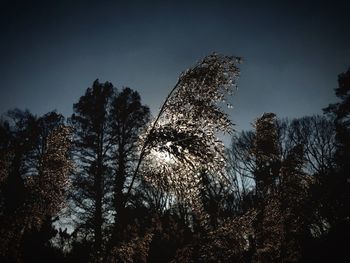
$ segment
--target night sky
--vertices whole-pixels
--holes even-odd
[[[72,106],[97,77],[101,82],[110,81],[117,87],[128,86],[139,91],[143,100],[155,114],[167,94],[176,82],[179,74],[205,56],[215,51],[227,55],[235,55],[244,57],[238,89],[231,102],[235,107],[230,112],[237,130],[250,128],[250,123],[264,112],[275,112],[281,117],[297,117],[318,113],[331,102],[335,101],[334,90],[337,86],[337,74],[346,71],[350,64],[350,6],[349,1],[330,1],[322,3],[315,1],[192,1],[9,1],[0,1],[1,58],[0,63],[0,114],[16,107],[23,109],[27,108],[36,114],[42,114],[54,109],[68,117],[72,112]]]

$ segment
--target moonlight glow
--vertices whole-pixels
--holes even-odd
[[[153,161],[160,164],[161,165],[174,164],[175,162],[175,157],[170,154],[169,152],[155,149],[152,149],[151,151],[151,155],[153,159],[154,157]]]

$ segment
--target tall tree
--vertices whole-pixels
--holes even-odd
[[[257,262],[267,262],[273,260],[276,256],[276,245],[278,241],[275,222],[277,214],[275,210],[277,209],[276,198],[275,198],[277,191],[277,182],[279,175],[279,171],[281,164],[280,154],[278,144],[278,138],[276,122],[276,115],[273,113],[265,113],[262,117],[258,118],[255,124],[256,133],[255,133],[253,149],[253,158],[255,161],[255,169],[254,174],[256,194],[257,204],[257,215],[254,228],[255,230],[255,238],[256,256],[254,260]]]
[[[113,194],[113,201],[114,219],[113,234],[112,239],[121,237],[127,219],[124,210],[126,203],[124,195],[124,191],[127,187],[126,182],[127,178],[131,177],[132,173],[135,168],[135,163],[137,159],[138,149],[138,144],[139,136],[142,130],[148,122],[150,112],[148,106],[142,105],[140,96],[137,91],[134,91],[129,88],[124,88],[121,92],[116,94],[112,101],[110,113],[111,137],[111,143],[113,147],[111,154],[113,165],[113,186],[112,190]]]
[[[68,175],[71,168],[68,154],[70,145],[69,138],[69,129],[63,125],[63,116],[52,112],[38,119],[27,111],[16,110],[9,113],[9,122],[2,127],[2,150],[5,154],[6,167],[3,171],[0,188],[1,202],[1,211],[0,215],[1,225],[1,254],[5,260],[19,261],[23,256],[19,250],[23,251],[30,246],[30,242],[25,242],[25,237],[34,233],[44,232],[44,224],[52,228],[52,221],[64,204],[68,181]],[[48,243],[50,236],[42,242]]]
[[[335,117],[336,137],[336,152],[335,156],[336,166],[336,171],[331,175],[334,177],[328,185],[330,192],[329,191],[328,201],[333,207],[332,219],[330,223],[334,225],[341,223],[345,223],[349,224],[350,210],[350,162],[349,164],[350,156],[350,67],[347,72],[343,73],[338,76],[338,87],[335,91],[336,95],[341,101],[337,103],[329,105],[330,106],[324,110]]]
[[[289,121],[278,121],[274,113],[266,113],[255,122],[255,132],[244,132],[239,136],[235,136],[230,154],[233,163],[230,167],[233,173],[238,173],[241,178],[247,178],[255,187],[254,199],[248,199],[249,195],[243,196],[246,200],[241,200],[244,214],[253,214],[251,230],[247,232],[252,234],[249,238],[249,248],[247,252],[247,260],[257,262],[285,261],[292,262],[298,261],[301,256],[301,249],[303,236],[307,228],[306,223],[305,203],[310,185],[308,178],[305,173],[305,153],[300,144],[311,139],[307,136],[305,140],[294,141],[292,136],[296,131]],[[239,188],[246,188],[242,179],[239,184]],[[250,212],[249,208],[253,209],[254,213]],[[317,147],[325,146],[321,144]]]
[[[108,252],[109,248],[121,237],[127,218],[125,210],[126,201],[124,197],[124,190],[127,184],[127,179],[134,169],[133,164],[137,158],[139,134],[149,119],[149,108],[141,104],[141,99],[138,93],[129,88],[125,88],[119,93],[110,82],[100,83],[96,80],[92,85],[74,106],[74,113],[70,119],[75,132],[75,157],[78,168],[74,177],[75,190],[72,194],[74,203],[73,208],[77,210],[81,228],[85,234],[92,236],[89,240],[93,242],[94,250],[93,259],[99,263],[106,255],[102,252]]]
[[[305,158],[304,147],[300,143],[291,149],[283,160],[279,178],[278,194],[280,229],[280,235],[279,260],[287,262],[298,262],[301,257],[303,242],[309,230],[308,219],[309,213],[306,209],[306,202],[310,185],[310,182],[304,171]]]
[[[323,110],[334,118],[334,123],[336,130],[336,150],[334,158],[335,164],[334,169],[323,177],[318,191],[324,199],[320,202],[322,215],[327,226],[327,232],[322,235],[320,245],[316,245],[312,251],[320,251],[320,253],[315,253],[306,259],[315,261],[319,259],[324,259],[330,261],[347,257],[347,245],[350,241],[350,159],[350,67],[346,72],[342,73],[338,76],[338,86],[335,90],[336,96],[341,100],[337,103],[331,104]],[[315,255],[320,255],[316,259]]]
[[[114,91],[113,85],[109,82],[101,83],[96,79],[91,88],[88,88],[85,93],[74,106],[74,112],[71,118],[71,122],[74,133],[74,156],[77,168],[73,178],[73,184],[75,189],[72,193],[72,199],[74,204],[74,208],[80,221],[80,229],[84,230],[85,234],[92,236],[94,258],[98,263],[101,259],[101,255],[103,247],[103,231],[106,220],[107,205],[106,194],[108,191],[107,182],[110,171],[108,165],[110,158],[109,152],[112,146],[110,140],[110,124],[109,115],[110,107]]]

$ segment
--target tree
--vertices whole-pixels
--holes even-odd
[[[341,101],[337,103],[329,105],[325,110],[325,112],[333,115],[335,119],[334,121],[336,129],[336,147],[335,160],[336,164],[335,171],[332,175],[334,177],[328,185],[330,189],[328,197],[329,198],[328,202],[333,208],[332,218],[329,223],[334,226],[338,224],[349,223],[350,209],[350,166],[349,162],[350,158],[350,67],[347,72],[343,73],[338,76],[338,87],[335,91],[337,96]]]
[[[122,229],[125,225],[126,221],[124,209],[125,205],[124,190],[127,177],[131,175],[134,168],[134,164],[137,159],[138,149],[137,143],[141,132],[149,120],[149,108],[141,104],[141,99],[138,92],[134,91],[129,88],[125,88],[114,97],[111,106],[110,116],[111,126],[111,143],[113,144],[114,148],[111,155],[114,165],[113,194],[114,221],[114,231],[116,231],[115,235],[120,238]]]
[[[2,137],[2,151],[6,152],[5,159],[7,163],[1,183],[1,252],[4,260],[20,261],[24,255],[20,254],[30,245],[26,238],[36,232],[44,232],[45,225],[52,227],[52,218],[56,216],[64,204],[68,181],[68,176],[71,165],[68,154],[70,145],[69,137],[70,133],[69,129],[63,125],[63,117],[54,111],[38,119],[27,111],[16,110],[8,113],[9,120],[2,128],[5,137]],[[48,244],[50,236],[39,245]]]
[[[304,171],[304,167],[306,159],[303,145],[299,144],[292,148],[287,154],[283,161],[280,173],[279,191],[278,195],[279,199],[279,205],[281,221],[280,242],[280,259],[289,262],[297,262],[301,259],[302,247],[304,244],[304,240],[310,230],[308,228],[310,227],[307,219],[310,213],[307,211],[307,203],[308,193],[311,183]]]
[[[322,199],[319,202],[320,211],[325,229],[312,244],[305,253],[305,261],[316,261],[321,259],[331,261],[337,259],[343,260],[346,256],[350,233],[350,163],[349,165],[350,154],[350,68],[346,72],[342,73],[338,76],[338,86],[335,90],[336,96],[341,100],[337,103],[331,104],[323,110],[334,119],[334,124],[336,133],[335,138],[335,142],[334,165],[332,169],[322,177],[316,190],[316,198],[321,195]]]
[[[306,168],[308,173],[319,177],[326,176],[327,173],[334,168],[335,142],[335,126],[332,119],[318,115],[307,116],[293,120],[289,122],[285,121],[288,130],[286,131],[288,139],[290,140],[290,148],[303,143],[307,166]]]
[[[110,176],[110,170],[108,164],[110,160],[109,151],[111,147],[109,112],[114,89],[112,84],[108,82],[104,83],[95,80],[92,87],[87,89],[84,96],[80,98],[78,103],[74,104],[74,112],[70,120],[74,133],[74,158],[76,162],[76,171],[72,178],[75,191],[71,193],[74,207],[73,208],[77,213],[79,219],[80,227],[87,236],[92,235],[94,259],[97,263],[101,260],[103,245],[103,231],[106,221],[107,205],[106,194],[109,191],[107,181]]]
[[[305,164],[307,160],[305,151],[301,145],[306,141],[313,147],[324,147],[320,140],[318,146],[312,142],[309,132],[303,136],[294,137],[301,129],[296,129],[297,125],[290,125],[299,121],[277,120],[276,115],[272,113],[266,113],[255,121],[255,131],[245,132],[233,137],[232,146],[229,152],[230,167],[229,174],[233,174],[236,187],[246,194],[237,196],[241,203],[240,207],[244,207],[243,215],[251,213],[252,224],[246,222],[244,234],[248,236],[249,247],[245,252],[247,261],[263,262],[280,261],[297,262],[301,256],[304,236],[310,226],[307,219],[310,214],[306,209],[306,202],[311,184],[310,175],[306,174]],[[248,189],[254,187],[253,198],[249,198],[249,193]],[[248,186],[244,183],[247,178]],[[315,130],[323,126],[319,125]],[[243,179],[238,181],[237,177]]]
[[[88,88],[86,92],[74,106],[74,112],[71,121],[75,136],[75,158],[78,168],[73,177],[75,189],[72,193],[73,207],[79,219],[78,228],[82,234],[86,234],[88,239],[92,240],[94,251],[93,260],[99,262],[106,258],[106,254],[113,244],[121,240],[127,218],[125,208],[126,202],[124,195],[124,190],[127,179],[133,169],[133,164],[137,155],[138,147],[137,142],[140,131],[148,121],[149,115],[149,108],[141,104],[139,93],[129,88],[125,88],[119,93],[110,82],[100,83],[97,79],[93,84],[92,88]]]
[[[255,169],[253,173],[255,182],[255,186],[257,207],[257,216],[254,223],[255,237],[255,244],[256,252],[254,260],[256,262],[266,262],[274,260],[277,256],[279,243],[277,225],[279,217],[278,205],[276,199],[277,189],[277,184],[281,162],[278,144],[278,137],[276,121],[276,115],[272,113],[264,113],[262,117],[258,118],[255,124],[256,133],[255,134],[252,152],[255,163]]]

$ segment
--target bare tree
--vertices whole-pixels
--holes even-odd
[[[310,116],[292,120],[289,124],[289,136],[294,145],[303,144],[305,150],[307,165],[306,169],[309,174],[324,174],[333,169],[334,164],[335,144],[335,127],[332,120],[323,116],[315,115],[317,116]]]

